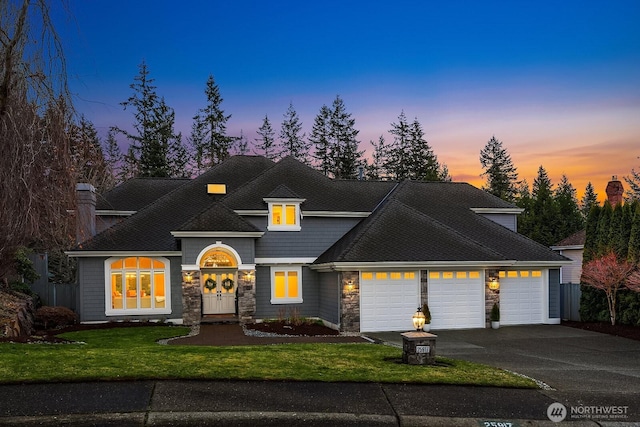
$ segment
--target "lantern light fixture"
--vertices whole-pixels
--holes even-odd
[[[490,276],[489,279],[489,283],[488,285],[489,289],[494,290],[498,290],[500,286],[498,276]]]
[[[416,312],[413,314],[412,319],[414,327],[417,331],[423,330],[422,329],[426,320],[426,318],[423,312],[421,307],[418,307]]]

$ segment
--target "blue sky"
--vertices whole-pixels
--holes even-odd
[[[118,104],[131,96],[130,86],[142,60],[146,61],[158,92],[176,112],[177,128],[187,137],[194,113],[205,104],[204,87],[209,74],[213,74],[224,98],[223,109],[232,116],[228,128],[230,134],[244,133],[252,141],[266,113],[277,130],[291,101],[308,132],[320,107],[340,95],[356,121],[362,148],[369,150],[369,141],[385,135],[402,110],[411,119],[417,117],[425,129],[427,139],[441,161],[447,164],[454,180],[482,185],[479,151],[494,133],[508,150],[521,176],[531,183],[540,164],[546,168],[555,184],[564,172],[580,193],[591,180],[601,196],[611,175],[628,175],[632,168],[640,168],[640,19],[640,1],[565,1],[561,2],[489,1],[467,2],[405,1],[269,1],[177,1],[69,0],[70,18],[56,2],[53,12],[64,43],[71,88],[76,97],[76,107],[104,133],[111,126],[130,127],[134,117]]]

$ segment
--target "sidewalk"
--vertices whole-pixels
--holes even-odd
[[[0,386],[0,426],[53,425],[92,426],[96,425],[141,426],[192,426],[213,425],[236,426],[279,426],[285,425],[324,426],[483,426],[485,422],[501,422],[503,426],[547,426],[558,425],[547,418],[546,410],[555,401],[540,390],[527,390],[475,387],[421,385],[243,381],[147,381],[143,382],[121,382],[9,385]],[[569,423],[573,426],[608,425],[587,420]]]

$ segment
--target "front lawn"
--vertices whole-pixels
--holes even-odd
[[[535,382],[499,369],[468,362],[439,357],[437,366],[412,366],[401,363],[402,350],[393,347],[371,344],[287,344],[264,346],[216,347],[192,346],[169,346],[156,344],[156,340],[186,334],[188,329],[184,327],[152,326],[141,328],[119,328],[66,333],[61,336],[85,344],[24,344],[0,343],[0,383],[62,381],[129,380],[139,379],[278,380],[341,382],[372,382],[447,384],[534,388]]]

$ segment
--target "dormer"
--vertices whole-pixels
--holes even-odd
[[[299,197],[284,185],[280,185],[263,200],[268,206],[268,222],[267,231],[301,231],[301,219],[302,217],[300,205],[306,200]]]

